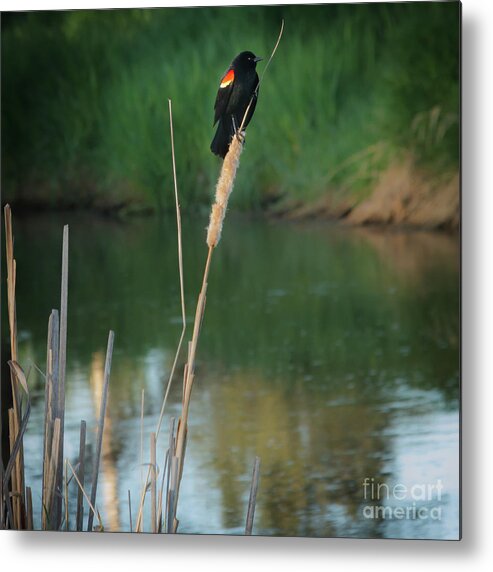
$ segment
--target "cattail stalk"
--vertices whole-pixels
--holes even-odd
[[[170,492],[167,523],[167,532],[177,532],[179,522],[176,517],[177,507],[186,447],[189,408],[195,373],[197,347],[205,309],[208,279],[213,251],[219,243],[228,203],[234,184],[243,146],[244,135],[243,128],[255,94],[253,95],[248,105],[239,128],[234,135],[227,153],[224,159],[219,178],[216,186],[215,201],[212,206],[206,242],[208,247],[208,252],[202,282],[202,286],[198,298],[194,322],[192,338],[189,344],[188,358],[184,371],[182,406],[182,412],[178,424],[174,450],[171,455],[171,468],[175,467],[171,475],[173,483]],[[258,85],[262,80],[263,76],[275,53],[281,39],[284,27],[284,21],[282,21],[280,32],[273,50]]]

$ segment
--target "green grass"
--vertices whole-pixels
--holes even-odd
[[[167,98],[173,99],[177,167],[183,208],[210,203],[219,162],[208,150],[212,134],[212,110],[219,78],[237,52],[248,49],[267,57],[278,34],[281,18],[285,18],[285,34],[262,88],[256,114],[248,131],[247,146],[235,190],[234,205],[244,209],[259,209],[278,197],[308,202],[328,192],[344,195],[363,195],[380,170],[403,151],[412,151],[421,162],[438,173],[458,167],[458,120],[459,6],[458,2],[395,4],[56,12],[4,14],[2,20],[2,182],[5,200],[50,206],[112,206],[128,204],[166,210],[173,207],[167,110]],[[366,151],[376,144],[377,156]]]

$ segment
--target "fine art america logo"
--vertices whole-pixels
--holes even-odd
[[[365,519],[393,520],[416,519],[422,519],[441,520],[442,514],[442,508],[440,502],[442,498],[443,484],[439,478],[435,483],[417,483],[410,486],[402,483],[389,484],[385,482],[378,482],[374,477],[367,477],[362,481],[363,495],[365,501],[362,510]]]

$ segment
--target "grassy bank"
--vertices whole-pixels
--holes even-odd
[[[281,208],[315,203],[328,196],[334,204],[352,204],[366,199],[383,172],[409,154],[417,166],[434,178],[458,171],[458,67],[459,3],[393,4],[19,13],[2,15],[2,184],[5,201],[25,205],[172,210],[172,194],[163,190],[171,186],[170,145],[167,135],[167,97],[174,101],[177,167],[183,208],[209,203],[219,164],[209,150],[213,105],[219,78],[234,55],[245,48],[267,56],[278,33],[281,17],[287,22],[283,42],[261,91],[260,100],[247,140],[248,161],[244,161],[233,199],[234,206],[247,210],[264,208],[276,202]]]

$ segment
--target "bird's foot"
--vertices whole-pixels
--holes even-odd
[[[244,144],[245,138],[245,130],[240,131],[239,127],[236,125],[236,121],[234,116],[232,116],[232,120],[233,128],[235,135],[240,144]]]

